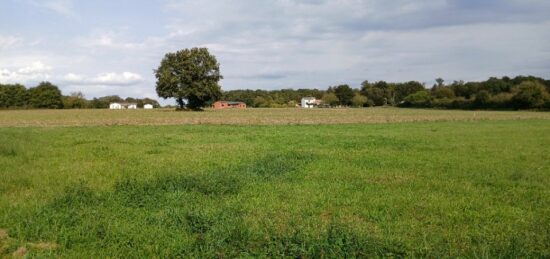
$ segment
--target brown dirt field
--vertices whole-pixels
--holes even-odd
[[[122,125],[187,125],[200,124],[261,125],[308,124],[336,124],[359,123],[385,123],[427,121],[463,121],[486,120],[512,120],[535,119],[550,119],[550,112],[518,111],[473,111],[421,109],[386,108],[367,108],[317,109],[283,108],[261,109],[256,108],[228,110],[216,110],[208,109],[202,112],[176,111],[168,109],[144,110],[118,110],[96,109],[68,110],[0,110],[0,127],[45,127],[68,126],[99,126]]]

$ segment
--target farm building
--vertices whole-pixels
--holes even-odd
[[[109,108],[110,109],[122,109],[122,105],[119,103],[110,103]]]
[[[233,108],[237,108],[242,109],[246,108],[246,104],[244,102],[228,101],[218,101],[212,104],[212,106],[213,109],[220,109]]]
[[[318,100],[314,97],[309,96],[307,97],[303,97],[301,100],[301,107],[304,108],[313,108],[321,104],[321,100]]]
[[[114,102],[116,103],[110,103],[109,108],[110,109],[137,109],[137,103],[118,103]]]
[[[143,108],[146,109],[153,109],[154,108],[152,104],[145,104]]]

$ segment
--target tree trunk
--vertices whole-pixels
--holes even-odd
[[[179,104],[179,107],[182,111],[184,108],[184,103],[183,98],[179,97],[176,99],[178,106]]]

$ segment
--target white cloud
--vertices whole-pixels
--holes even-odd
[[[40,61],[36,61],[24,67],[18,69],[12,70],[4,68],[0,70],[0,83],[19,83],[23,84],[34,83],[41,81],[49,80],[51,77],[50,72],[52,69],[51,67],[44,64]]]
[[[40,61],[37,61],[25,67],[18,69],[18,73],[25,75],[36,74],[44,73],[52,70],[52,68],[50,66],[46,65]]]
[[[111,72],[107,73],[102,73],[92,77],[79,74],[69,73],[63,76],[62,80],[65,84],[72,85],[84,85],[107,86],[125,86],[134,85],[142,82],[144,78],[140,75],[135,73],[130,72],[126,72],[118,73]]]

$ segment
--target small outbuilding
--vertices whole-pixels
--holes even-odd
[[[318,100],[314,97],[309,96],[307,97],[303,97],[301,100],[301,107],[304,108],[313,108],[318,105],[320,104],[320,100]]]
[[[146,109],[153,109],[154,108],[152,104],[145,104],[143,108]]]
[[[214,109],[220,109],[233,108],[242,109],[246,108],[246,103],[242,102],[232,101],[218,101],[214,103],[213,103],[211,107]]]
[[[110,103],[109,108],[110,109],[137,109],[137,103],[119,103],[113,102],[115,103]]]
[[[109,108],[110,109],[123,109],[122,105],[119,103],[110,103]]]

